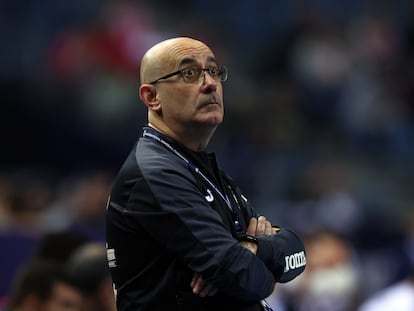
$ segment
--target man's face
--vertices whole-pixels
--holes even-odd
[[[82,296],[80,292],[75,288],[64,283],[60,282],[55,285],[55,287],[51,297],[44,303],[44,308],[41,310],[48,311],[80,311],[82,302]]]
[[[186,83],[180,74],[167,79],[157,84],[157,97],[160,102],[163,116],[166,123],[172,126],[183,125],[192,128],[208,126],[215,127],[222,122],[224,115],[222,85],[220,81],[216,81],[205,71],[204,75],[198,83]],[[200,42],[192,41],[188,41],[176,46],[169,51],[168,56],[164,61],[166,70],[164,74],[191,67],[198,67],[205,68],[217,66],[213,53],[208,47]]]

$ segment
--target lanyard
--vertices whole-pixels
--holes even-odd
[[[233,216],[234,225],[236,230],[237,231],[243,230],[242,229],[237,211],[234,210],[228,197],[227,194],[223,194],[222,192],[203,172],[181,153],[169,143],[163,139],[162,134],[158,133],[157,131],[150,128],[145,128],[141,136],[149,138],[163,145],[164,146],[184,161],[188,166],[192,170],[197,174],[214,189],[215,192],[223,199]]]

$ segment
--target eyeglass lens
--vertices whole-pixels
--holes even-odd
[[[218,67],[213,67],[205,68],[197,67],[193,67],[182,70],[182,74],[184,81],[188,83],[192,83],[201,81],[201,79],[203,79],[205,75],[205,71],[207,71],[210,77],[211,76],[215,81],[222,82],[223,82],[227,80],[227,68],[220,66]]]

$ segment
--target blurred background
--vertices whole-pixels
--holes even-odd
[[[213,49],[219,62],[230,69],[229,79],[224,86],[226,115],[209,146],[217,155],[222,166],[237,182],[259,212],[265,214],[273,223],[296,229],[308,242],[308,268],[305,276],[291,284],[282,285],[269,300],[281,310],[356,310],[367,299],[413,274],[414,248],[414,2],[407,0],[380,1],[368,0],[279,0],[200,1],[196,0],[168,1],[164,0],[120,1],[19,0],[0,2],[0,31],[2,46],[0,53],[0,83],[2,99],[0,106],[0,296],[7,297],[15,272],[34,257],[41,243],[51,233],[69,233],[104,245],[104,221],[105,205],[114,175],[137,138],[141,127],[146,124],[146,109],[138,99],[139,62],[144,52],[156,42],[175,36],[190,36],[204,41]]]

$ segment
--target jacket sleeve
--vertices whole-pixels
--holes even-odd
[[[290,229],[280,229],[276,235],[266,236],[256,236],[258,247],[257,256],[263,261],[268,269],[272,271],[275,281],[283,283],[290,281],[296,277],[304,271],[306,264],[306,254],[304,246],[300,238]],[[227,175],[223,171],[223,173],[227,180],[231,185],[237,195],[243,203],[245,217],[248,222],[251,217],[258,217],[257,213],[250,203],[242,194],[240,190],[235,184],[231,177]]]
[[[282,229],[274,235],[266,236],[257,236],[258,246],[257,256],[262,259],[265,264],[273,273],[275,281],[282,283],[288,282],[296,277],[304,271],[306,264],[306,255],[304,245],[298,236],[292,231],[288,229]]]

